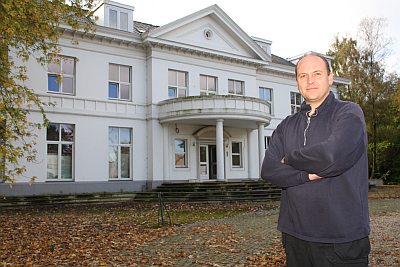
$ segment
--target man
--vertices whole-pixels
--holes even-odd
[[[305,101],[303,103],[299,112],[288,117],[281,122],[274,132],[262,166],[261,177],[282,188],[281,201],[278,228],[282,233],[282,242],[285,249],[287,266],[368,266],[368,255],[370,251],[369,233],[368,192],[367,138],[364,117],[361,108],[354,103],[337,100],[329,88],[333,82],[333,75],[326,59],[318,54],[310,53],[301,58],[297,63],[295,71],[298,88]]]

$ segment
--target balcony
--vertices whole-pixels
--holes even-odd
[[[180,123],[202,125],[215,125],[217,119],[223,119],[225,127],[257,129],[260,123],[267,125],[270,123],[270,116],[271,110],[270,103],[257,98],[233,95],[214,95],[212,96],[193,96],[170,99],[162,101],[158,104],[159,108],[159,117],[160,123]]]

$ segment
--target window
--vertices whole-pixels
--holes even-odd
[[[109,178],[113,180],[116,179],[131,179],[131,158],[132,152],[132,129],[128,128],[109,127]]]
[[[128,13],[124,12],[118,12],[117,10],[111,9],[109,11],[109,25],[110,27],[118,29],[127,31],[128,29]]]
[[[124,12],[120,12],[120,28],[121,30],[128,31],[128,14]]]
[[[131,67],[122,65],[113,64],[109,63],[109,76],[108,95],[110,99],[127,100],[131,100]]]
[[[272,93],[273,90],[271,88],[259,87],[259,98],[266,101],[270,104],[270,114],[272,114],[272,100],[273,102],[272,96],[273,98]]]
[[[200,171],[200,175],[204,176],[208,175],[208,161],[209,163],[208,156],[208,146],[206,145],[200,145],[199,150],[200,168],[199,173]]]
[[[242,142],[232,142],[231,146],[232,152],[231,150],[232,158],[232,167],[235,168],[241,168],[243,167],[242,160]]]
[[[291,114],[293,114],[299,111],[301,106],[302,98],[301,94],[296,92],[290,92],[291,110]]]
[[[200,95],[215,95],[217,91],[217,77],[210,76],[204,75],[200,75]]]
[[[109,26],[113,28],[118,28],[118,19],[117,21],[118,12],[115,10],[110,9],[109,14]]]
[[[55,59],[48,64],[48,92],[56,93],[69,94],[74,94],[75,80],[75,58],[61,56]]]
[[[178,168],[187,168],[187,140],[185,139],[175,139],[175,167]]]
[[[271,136],[264,136],[264,144],[266,150],[269,146],[271,141]]]
[[[261,99],[269,102],[272,103],[272,90],[271,88],[259,87],[259,98]]]
[[[168,70],[168,97],[171,98],[183,97],[187,96],[188,78],[187,80],[188,74],[189,73],[180,71],[172,70]]]
[[[244,82],[242,81],[233,80],[229,79],[228,82],[228,93],[232,95],[244,95]]]
[[[47,128],[47,180],[73,180],[74,149],[74,125],[68,124],[50,123]]]

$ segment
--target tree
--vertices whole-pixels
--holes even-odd
[[[399,117],[400,113],[395,102],[396,90],[396,84],[400,81],[396,74],[390,74],[385,77],[384,87],[388,88],[389,95],[377,102],[376,111],[377,109],[377,116],[379,119],[379,126],[377,130],[376,155],[375,176],[383,179],[386,184],[395,183],[400,183],[400,130]],[[372,149],[373,145],[371,142],[370,147],[370,154],[372,154]]]
[[[362,82],[365,78],[365,74],[360,67],[362,59],[361,54],[357,46],[357,41],[351,38],[344,37],[341,41],[337,35],[334,42],[331,46],[331,50],[327,53],[335,58],[331,63],[334,75],[350,79],[351,82],[350,85],[339,85],[338,93],[340,94],[340,98],[345,100],[349,100],[353,101],[357,103],[361,106],[365,106],[365,89]]]
[[[400,114],[400,79],[399,77],[395,86],[395,91],[392,98],[393,107],[397,110],[398,114]],[[400,117],[398,122],[400,123]]]
[[[68,27],[76,30],[80,29],[86,32],[94,29],[92,21],[93,15],[94,0],[69,0],[67,5],[64,0],[1,0],[0,5],[0,30],[1,34],[0,43],[0,143],[0,180],[4,182],[14,182],[16,177],[25,173],[25,166],[21,163],[23,158],[29,162],[35,160],[36,154],[34,147],[36,137],[32,132],[47,125],[47,120],[44,109],[49,103],[45,103],[34,93],[33,88],[27,88],[23,83],[28,79],[24,63],[30,58],[35,58],[42,66],[56,59],[59,52],[57,43],[62,33],[59,27]],[[37,110],[42,113],[43,121],[39,123],[30,122],[29,115],[31,110]]]
[[[369,110],[372,117],[370,121],[372,127],[370,137],[372,140],[372,164],[370,177],[374,179],[377,162],[378,125],[379,123],[378,118],[377,102],[385,98],[390,90],[389,86],[385,86],[384,77],[385,71],[383,66],[385,60],[389,54],[388,46],[391,44],[391,40],[385,37],[383,30],[386,26],[386,20],[383,18],[366,18],[360,23],[359,32],[359,38],[361,41],[361,50],[364,58],[363,63],[363,67],[367,75],[367,79],[364,80],[366,90],[366,94]]]
[[[359,32],[357,40],[350,38],[343,38],[340,41],[337,36],[328,54],[334,57],[332,64],[335,74],[350,79],[351,84],[347,86],[343,86],[339,88],[339,93],[342,98],[353,101],[359,104],[362,108],[366,117],[367,127],[369,137],[370,163],[370,178],[387,174],[383,173],[376,174],[378,154],[389,146],[383,144],[378,151],[378,146],[379,142],[388,141],[383,138],[382,132],[387,131],[391,126],[393,113],[388,111],[391,101],[391,96],[394,91],[394,85],[392,77],[385,72],[385,60],[389,54],[388,46],[391,44],[391,40],[385,37],[383,30],[385,26],[385,19],[381,18],[366,18],[360,24]]]

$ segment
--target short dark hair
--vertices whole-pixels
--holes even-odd
[[[323,61],[325,63],[328,75],[331,73],[331,68],[329,63],[327,59],[322,55],[318,53],[312,52],[307,52],[301,57],[300,58],[297,62],[295,68],[295,75],[297,80],[297,74],[299,62],[304,58],[308,56],[315,56],[321,58]]]

